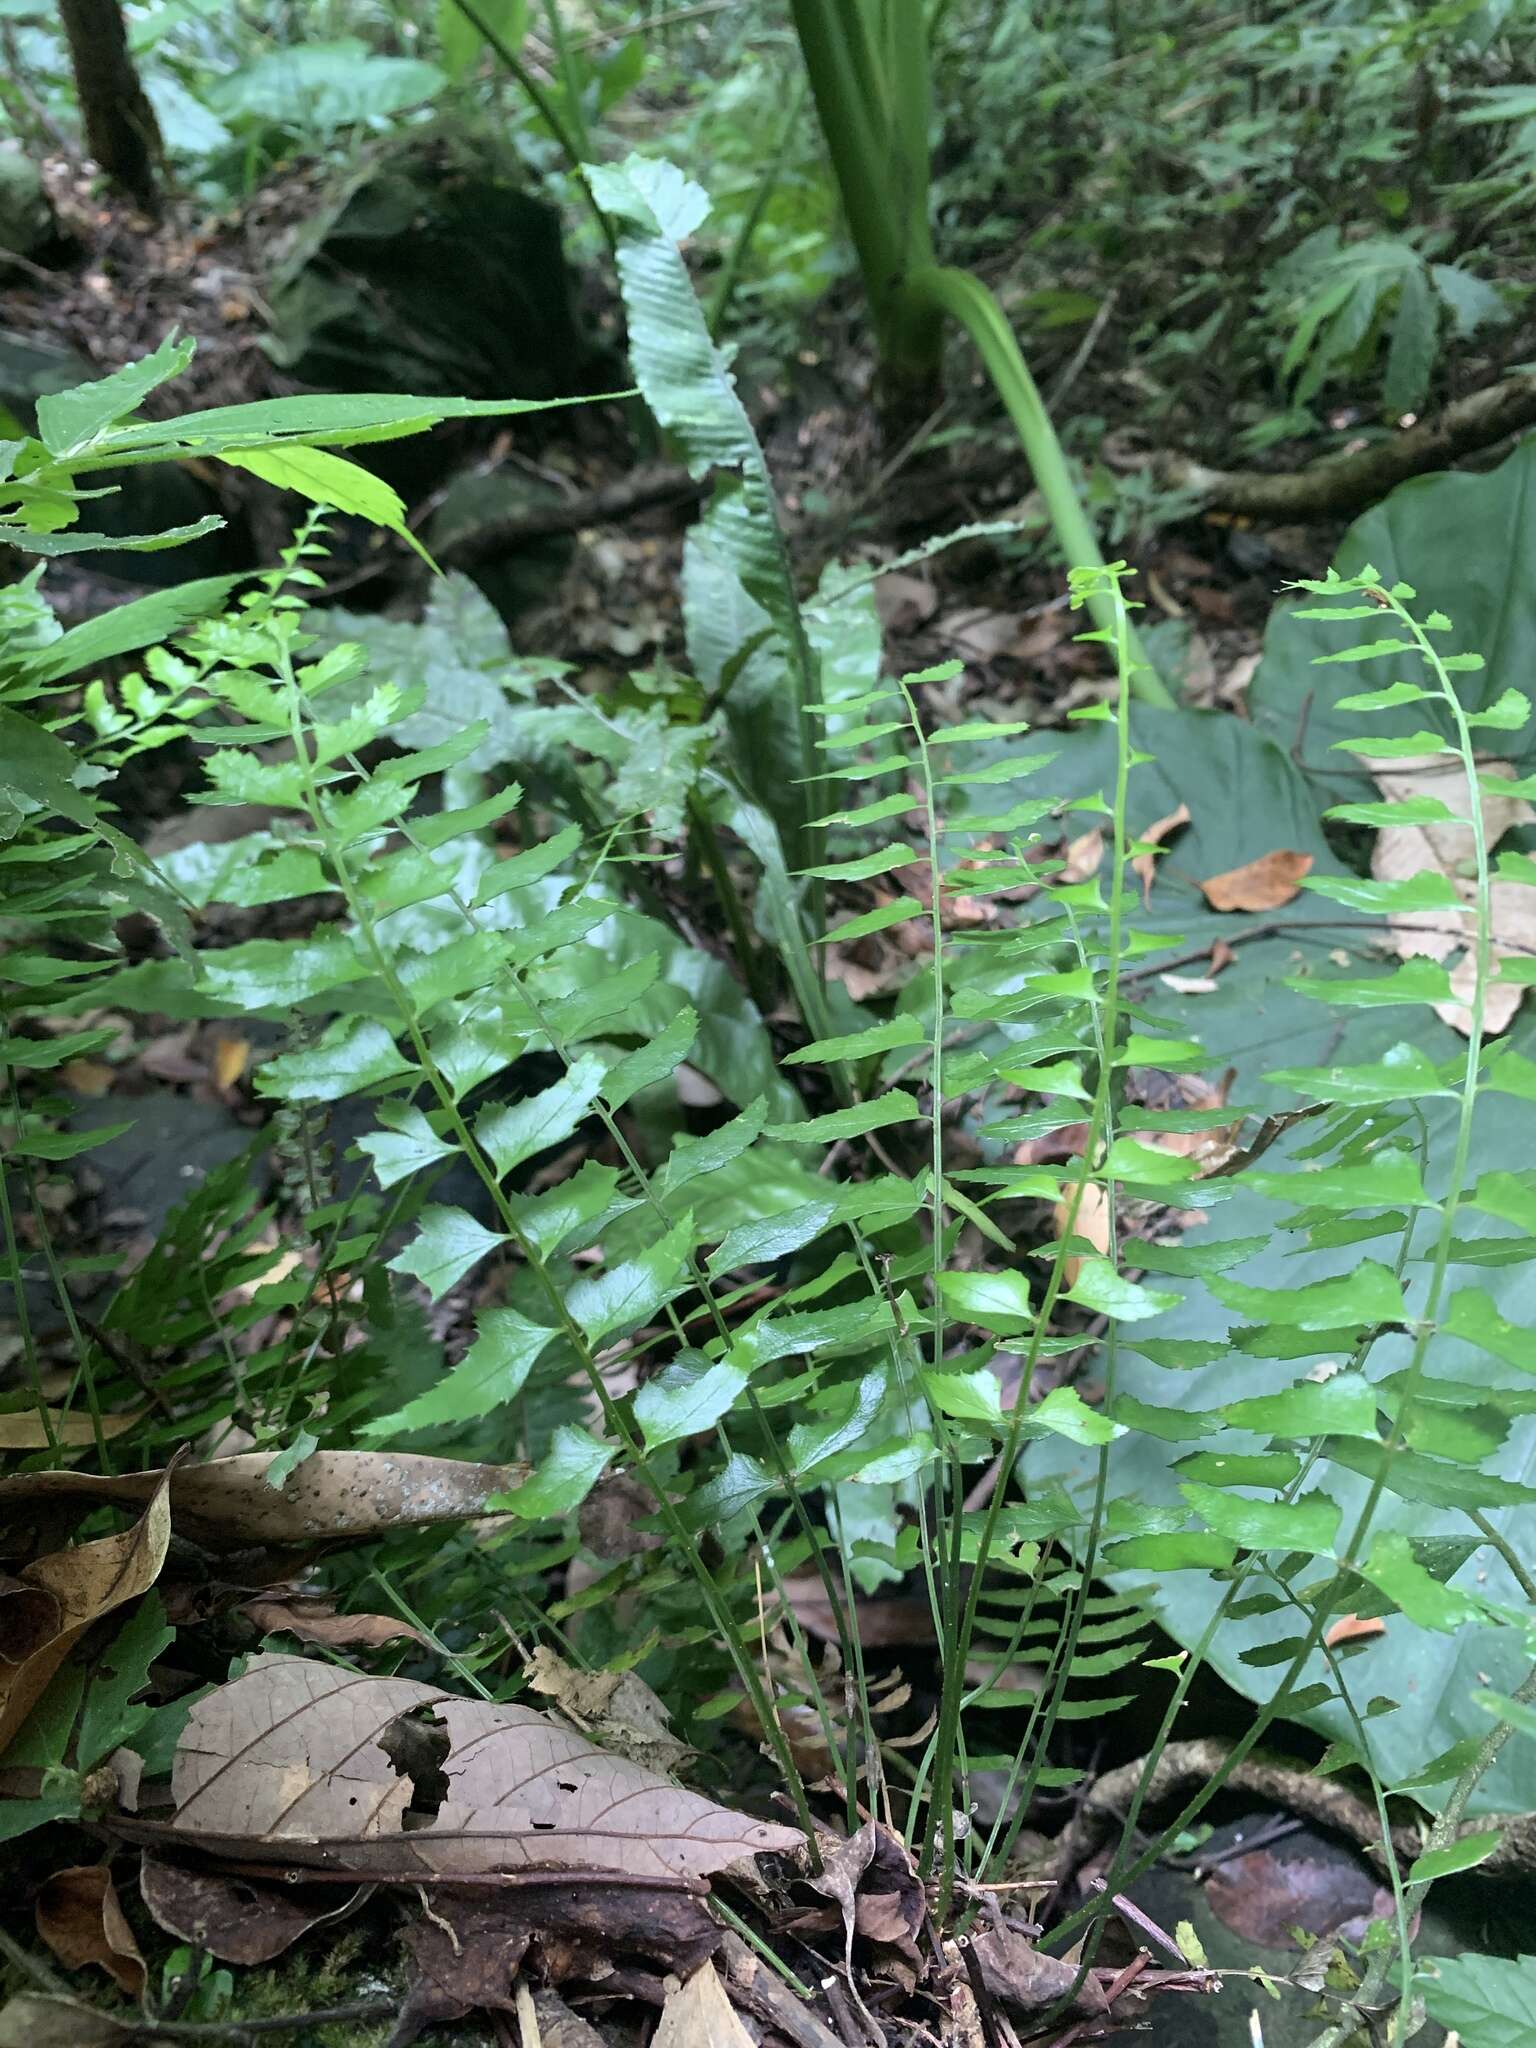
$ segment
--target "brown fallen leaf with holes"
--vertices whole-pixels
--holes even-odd
[[[1299,892],[1301,881],[1315,864],[1313,855],[1290,849],[1277,849],[1237,868],[1198,882],[1211,908],[1224,912],[1255,912],[1279,908],[1292,901]]]
[[[1158,847],[1169,837],[1191,821],[1191,814],[1186,803],[1181,802],[1173,812],[1154,822],[1135,836],[1148,847]],[[1129,865],[1142,884],[1144,905],[1149,901],[1156,874],[1156,856],[1151,852],[1142,852],[1133,856]]]
[[[1427,795],[1440,799],[1458,818],[1426,825],[1385,826],[1378,832],[1372,855],[1372,876],[1383,881],[1409,879],[1430,871],[1449,878],[1463,909],[1393,913],[1387,920],[1389,942],[1398,955],[1450,962],[1451,1000],[1434,1004],[1435,1014],[1465,1037],[1471,1031],[1470,1003],[1475,986],[1476,886],[1472,871],[1475,843],[1471,823],[1457,821],[1468,814],[1470,799],[1461,762],[1443,755],[1366,762],[1383,797],[1394,802]],[[1529,961],[1536,956],[1536,888],[1521,882],[1495,879],[1491,884],[1493,965],[1495,970],[1507,959]],[[1479,794],[1485,840],[1490,855],[1508,830],[1536,821],[1536,812],[1523,798],[1498,796],[1484,789]],[[1523,984],[1494,982],[1486,992],[1484,1029],[1493,1035],[1508,1029],[1526,992]],[[1516,774],[1513,762],[1488,757],[1477,764],[1480,776],[1507,780]]]
[[[61,1869],[47,1878],[36,1895],[35,1918],[38,1933],[62,1964],[72,1970],[98,1965],[128,1997],[140,1997],[146,1980],[146,1966],[122,1909],[107,1864]]]
[[[0,1528],[11,1528],[32,1518],[77,1519],[97,1504],[139,1505],[154,1499],[169,1476],[171,1515],[178,1534],[215,1553],[258,1546],[354,1542],[408,1527],[421,1527],[493,1514],[488,1501],[522,1483],[529,1468],[521,1465],[490,1465],[411,1454],[365,1451],[318,1451],[306,1460],[276,1489],[266,1481],[275,1453],[254,1453],[145,1473],[106,1477],[78,1471],[41,1471],[0,1479]]]
[[[121,1830],[167,1851],[199,1850],[222,1858],[397,1883],[571,1871],[620,1873],[655,1884],[692,1883],[745,1857],[800,1848],[799,1831],[722,1807],[645,1766],[601,1750],[564,1724],[524,1707],[465,1699],[413,1680],[368,1677],[344,1667],[270,1655],[255,1657],[243,1675],[193,1704],[171,1772],[174,1817],[166,1827],[122,1823]]]
[[[127,1530],[43,1555],[24,1567],[0,1598],[0,1753],[7,1746],[77,1640],[99,1618],[140,1597],[156,1582],[166,1556],[171,1528],[168,1479],[162,1474],[150,1493],[143,1516]]]

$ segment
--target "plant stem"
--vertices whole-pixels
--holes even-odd
[[[933,266],[913,273],[907,280],[907,292],[954,318],[971,338],[1015,428],[1046,507],[1058,545],[1068,567],[1103,569],[1104,559],[1094,529],[1083,508],[1054,427],[1007,318],[990,289],[970,273],[948,266]],[[1132,664],[1131,695],[1162,710],[1175,707],[1174,698],[1150,662],[1133,629],[1128,630]],[[1112,638],[1118,631],[1113,591],[1102,585],[1089,593],[1087,603],[1096,624]]]

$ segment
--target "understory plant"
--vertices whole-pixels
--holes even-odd
[[[940,389],[944,324],[954,320],[973,343],[1016,432],[1044,503],[1059,552],[1070,565],[1102,566],[1103,557],[1047,410],[1006,316],[990,288],[974,273],[938,262],[930,222],[931,29],[924,12],[887,0],[795,0],[796,29],[863,276],[888,402],[911,420],[933,410]],[[1167,688],[1138,648],[1133,692],[1145,702],[1172,704]],[[1111,614],[1103,591],[1095,587],[1086,599],[1101,630],[1111,630]]]
[[[1305,877],[1328,921],[1446,919],[1447,955],[1292,976],[1352,1049],[1321,1064],[1264,1069],[1292,1106],[1251,1116],[1209,1080],[1219,1059],[1159,1005],[1155,975],[1178,943],[1148,917],[1159,845],[1139,828],[1133,601],[1123,565],[1081,567],[1070,583],[1114,680],[1056,739],[1095,747],[1095,784],[1069,797],[1027,721],[952,712],[957,666],[889,677],[864,575],[842,568],[798,594],[760,451],[686,290],[675,243],[698,198],[656,166],[596,177],[594,194],[616,220],[642,389],[696,462],[724,472],[684,569],[688,676],[647,680],[665,708],[566,693],[561,676],[516,674],[473,722],[386,637],[374,655],[311,610],[327,542],[316,520],[245,589],[188,585],[59,638],[34,581],[8,595],[3,833],[8,1172],[1,1183],[11,1283],[52,1288],[71,1346],[62,1399],[23,1316],[37,1460],[133,1469],[238,1427],[282,1486],[323,1448],[442,1453],[516,1468],[474,1529],[426,1539],[405,1527],[334,1571],[341,1592],[383,1594],[436,1658],[471,1692],[510,1695],[509,1630],[594,1665],[641,1666],[707,1758],[743,1735],[760,1745],[816,1860],[827,1820],[876,1815],[909,1844],[942,1927],[966,1925],[1041,1794],[1077,1784],[1071,1727],[1164,1687],[1163,1715],[1102,1894],[1052,1931],[1091,1955],[1111,1902],[1189,1825],[1278,1720],[1319,1724],[1379,1813],[1395,1915],[1368,1943],[1329,2044],[1389,1995],[1404,2036],[1415,1993],[1408,1934],[1429,1884],[1501,1853],[1495,1824],[1468,1825],[1507,1746],[1532,1732],[1530,1488],[1499,1469],[1530,1415],[1534,1345],[1489,1290],[1533,1251],[1531,1171],[1478,1169],[1478,1111],[1536,1099],[1536,1065],[1487,1030],[1491,993],[1530,972],[1494,951],[1494,890],[1536,881],[1529,855],[1490,852],[1484,803],[1532,794],[1484,765],[1478,731],[1518,731],[1531,707],[1519,686],[1471,701],[1451,620],[1368,568],[1299,585],[1338,662],[1366,667],[1354,757],[1430,761],[1442,792],[1334,808],[1339,827],[1419,826],[1456,835],[1453,872]],[[241,1164],[209,1179],[88,1328],[76,1315],[36,1173],[80,1148],[45,1077],[112,1039],[122,1013],[237,1023],[251,1035],[282,1182],[266,1199]],[[79,395],[24,453],[15,524],[67,535],[75,474],[146,446],[219,452],[345,507],[352,465],[312,446],[449,412],[446,401],[279,401],[293,410],[135,426],[142,377]],[[1456,1635],[1490,1675],[1455,1700],[1473,1731],[1389,1775],[1379,1741],[1396,1702],[1351,1682],[1372,1641],[1344,1620],[1383,1620],[1393,1656]],[[1198,1671],[1235,1633],[1271,1683],[1228,1758],[1159,1834],[1139,1833],[1143,1802]],[[262,805],[259,830],[149,858],[112,819],[104,791],[118,766],[171,738],[198,751],[197,806]],[[938,1653],[928,1716],[899,1729],[865,1660],[859,1601],[902,1581],[927,1605]],[[893,992],[856,1001],[824,968],[830,952],[888,935],[915,965]],[[1167,1657],[1147,1627],[1180,1574],[1208,1590],[1202,1624]],[[115,924],[134,907],[165,934],[153,957],[123,965]],[[1176,1453],[1156,1486],[1122,1488],[1118,1460],[1146,1442]],[[655,787],[624,783],[613,726],[654,748]],[[1394,1794],[1432,1814],[1405,1869],[1393,1845]],[[1297,1246],[1290,1285],[1243,1279],[1280,1231]],[[1213,1340],[1166,1330],[1195,1301],[1240,1318]],[[1420,1045],[1435,1005],[1465,1012],[1457,1050]],[[1257,1201],[1275,1220],[1259,1234],[1221,1232],[1222,1205]],[[210,944],[209,911],[270,917],[272,927]],[[1005,1778],[995,1824],[972,1825],[980,1772]],[[1396,1035],[1354,1052],[1351,1025],[1387,1011]],[[712,890],[727,934],[719,952],[696,937]],[[1218,1398],[1191,1402],[1183,1375],[1216,1363]],[[160,1654],[163,1620],[142,1608],[140,1665]],[[819,1650],[804,1621],[807,1585],[837,1646]],[[1373,735],[1370,719],[1407,706],[1423,728]],[[140,651],[142,674],[102,679],[103,660]]]

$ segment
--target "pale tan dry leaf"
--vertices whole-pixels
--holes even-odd
[[[977,606],[946,614],[937,622],[934,631],[952,653],[963,660],[983,664],[1012,649],[1018,640],[1024,623],[1022,614],[1004,612]]]
[[[82,1058],[66,1061],[59,1070],[59,1077],[64,1086],[74,1094],[91,1099],[103,1099],[111,1090],[115,1077],[115,1070],[103,1062]]]
[[[1161,845],[1167,837],[1191,821],[1191,814],[1186,803],[1181,802],[1173,812],[1156,821],[1136,836],[1143,842],[1151,846]],[[1155,855],[1141,852],[1132,858],[1130,866],[1142,884],[1144,904],[1149,900],[1156,872]]]
[[[640,1764],[601,1751],[564,1725],[526,1707],[463,1699],[416,1681],[379,1678],[298,1658],[262,1656],[239,1678],[195,1703],[176,1753],[171,1781],[177,1811],[165,1841],[304,1867],[341,1869],[381,1881],[412,1882],[428,1875],[478,1875],[523,1869],[616,1870],[662,1881],[698,1878],[752,1855],[801,1847],[799,1831],[723,1808]]]
[[[1464,909],[1397,913],[1388,917],[1388,937],[1398,955],[1454,962],[1449,977],[1454,1000],[1434,1004],[1437,1016],[1463,1035],[1469,1035],[1473,1018],[1469,1007],[1475,988],[1475,841],[1470,821],[1382,827],[1372,852],[1372,875],[1380,881],[1408,879],[1434,871],[1448,877]],[[1461,762],[1441,755],[1366,762],[1383,796],[1391,802],[1430,794],[1465,816],[1471,803]],[[1518,882],[1494,881],[1491,890],[1494,970],[1503,960],[1536,958],[1536,890]],[[1486,842],[1490,852],[1508,830],[1536,820],[1536,813],[1525,800],[1483,792],[1479,796]],[[1522,984],[1494,982],[1486,991],[1484,1029],[1493,1035],[1506,1030],[1518,1011],[1525,991]],[[1514,763],[1492,758],[1478,762],[1481,775],[1506,779],[1514,777]]]
[[[215,1038],[213,1053],[213,1069],[215,1082],[222,1089],[232,1088],[245,1072],[251,1058],[252,1048],[250,1041],[240,1036],[228,1035]]]
[[[874,585],[874,600],[882,625],[886,630],[898,633],[909,632],[929,619],[937,606],[938,594],[934,585],[925,578],[894,570],[880,577]]]
[[[0,2012],[0,2048],[114,2048],[144,2039],[141,2026],[72,2000],[24,1992],[10,1999]]]
[[[551,1701],[556,1709],[605,1749],[664,1772],[674,1771],[691,1748],[672,1733],[668,1711],[653,1689],[634,1672],[588,1671],[569,1665],[545,1645],[535,1646],[524,1668],[530,1688]]]
[[[753,2036],[748,2033],[734,2010],[712,1963],[706,1961],[693,1975],[669,1991],[650,2048],[755,2048]]]
[[[1083,1188],[1072,1225],[1072,1234],[1087,1241],[1100,1256],[1108,1256],[1110,1241],[1110,1211],[1106,1191],[1096,1181],[1088,1181]],[[1058,1201],[1055,1207],[1055,1227],[1058,1238],[1066,1233],[1071,1215],[1071,1196]],[[1075,1285],[1086,1254],[1069,1254],[1063,1262],[1067,1286]]]
[[[128,1997],[139,1998],[146,1980],[146,1966],[121,1907],[107,1864],[69,1867],[52,1873],[41,1886],[34,1905],[38,1935],[69,1970],[99,1965]]]
[[[1237,868],[1198,882],[1210,906],[1217,911],[1262,911],[1281,907],[1297,897],[1301,881],[1313,867],[1314,856],[1291,849],[1277,849]]]
[[[171,1527],[167,1479],[160,1474],[141,1519],[128,1530],[46,1555],[24,1568],[17,1583],[52,1600],[56,1621],[53,1628],[38,1630],[38,1605],[24,1615],[23,1632],[15,1642],[0,1642],[0,1753],[4,1750],[78,1638],[99,1618],[138,1598],[154,1584],[165,1559]],[[2,1610],[8,1620],[13,1611],[9,1601]]]
[[[36,1408],[0,1414],[0,1450],[44,1449],[50,1440],[42,1415]],[[54,1440],[66,1446],[84,1446],[97,1441],[91,1415],[77,1411],[66,1412],[49,1408],[48,1417]],[[128,1414],[104,1415],[101,1419],[102,1435],[109,1440],[132,1428],[144,1412],[140,1409]]]
[[[1161,983],[1176,993],[1190,995],[1217,993],[1218,983],[1209,977],[1193,977],[1172,973],[1165,973],[1158,976]]]
[[[1224,940],[1219,938],[1213,943],[1210,953],[1210,971],[1213,976],[1219,974],[1237,958],[1235,949]]]
[[[1103,831],[1097,827],[1066,842],[1064,853],[1064,866],[1053,879],[1058,882],[1071,884],[1084,882],[1096,874],[1102,862],[1105,840]]]
[[[178,1532],[216,1552],[254,1546],[361,1540],[402,1527],[420,1527],[490,1515],[489,1500],[523,1483],[527,1466],[484,1464],[391,1452],[319,1451],[303,1462],[277,1490],[268,1485],[266,1475],[275,1453],[253,1453],[182,1466],[169,1473],[171,1509]],[[107,1477],[75,1471],[24,1473],[0,1480],[0,1525],[17,1523],[31,1506],[53,1509],[73,1499],[83,1511],[96,1501],[135,1505],[152,1499],[168,1473],[163,1471]]]

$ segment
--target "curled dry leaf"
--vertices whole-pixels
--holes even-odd
[[[1105,839],[1102,829],[1093,828],[1067,842],[1064,849],[1064,864],[1054,879],[1062,883],[1072,884],[1087,881],[1097,873],[1103,858]]]
[[[1186,804],[1181,802],[1175,811],[1156,821],[1136,836],[1146,845],[1159,846],[1176,831],[1191,822],[1191,814]],[[1144,905],[1149,899],[1155,878],[1156,866],[1155,855],[1149,851],[1134,855],[1130,864],[1133,871],[1142,884]]]
[[[543,1644],[534,1648],[524,1669],[531,1689],[552,1701],[554,1707],[584,1733],[590,1734],[605,1749],[661,1771],[673,1771],[691,1751],[671,1730],[669,1713],[653,1689],[634,1672],[588,1671],[569,1665]]]
[[[1407,879],[1434,871],[1448,877],[1464,909],[1396,913],[1388,917],[1388,934],[1394,950],[1402,957],[1420,956],[1443,962],[1459,956],[1449,972],[1454,1000],[1434,1004],[1437,1016],[1464,1036],[1470,1033],[1472,1020],[1469,1006],[1475,986],[1476,886],[1473,871],[1475,844],[1471,823],[1451,820],[1425,825],[1386,826],[1378,832],[1372,856],[1372,875],[1382,881]],[[1367,763],[1384,798],[1397,802],[1420,796],[1436,796],[1454,812],[1465,816],[1471,803],[1461,762],[1440,755]],[[1519,882],[1496,880],[1492,884],[1492,954],[1495,971],[1505,959],[1536,959],[1536,889]],[[1490,852],[1509,829],[1536,821],[1536,813],[1524,799],[1497,796],[1485,790],[1480,795],[1484,836]],[[1506,1030],[1515,1017],[1524,994],[1523,984],[1494,982],[1486,992],[1484,1029],[1492,1034]],[[1481,776],[1508,779],[1516,774],[1513,762],[1490,758],[1478,763]]]
[[[0,1524],[14,1525],[30,1511],[65,1511],[72,1503],[80,1513],[103,1501],[128,1506],[151,1500],[170,1477],[170,1509],[178,1533],[214,1552],[257,1546],[357,1541],[398,1530],[490,1515],[489,1500],[520,1485],[528,1475],[525,1465],[493,1465],[391,1452],[317,1451],[274,1489],[266,1478],[276,1453],[255,1453],[146,1473],[105,1477],[77,1471],[44,1471],[0,1479]]]
[[[296,1658],[263,1655],[239,1678],[195,1703],[176,1754],[171,1784],[177,1812],[163,1843],[388,1881],[548,1870],[622,1872],[660,1883],[697,1879],[754,1854],[799,1848],[800,1833],[716,1805],[641,1764],[603,1752],[564,1725],[524,1707],[463,1699],[411,1680],[377,1678]]]
[[[142,1595],[155,1583],[165,1559],[171,1527],[167,1475],[159,1475],[140,1520],[125,1531],[45,1555],[23,1569],[11,1597],[0,1602],[0,1623],[15,1625],[15,1637],[0,1637],[0,1751],[4,1750],[78,1638],[102,1616]]]
[[[107,1864],[69,1867],[53,1873],[40,1888],[34,1906],[38,1934],[67,1968],[78,1969],[93,1965],[101,1967],[125,1994],[136,1999],[143,1992],[146,1976],[145,1964],[121,1907]]]
[[[380,1614],[339,1614],[328,1599],[301,1593],[292,1588],[275,1588],[244,1603],[236,1610],[264,1634],[290,1633],[302,1641],[329,1648],[376,1648],[390,1642],[407,1638],[423,1644],[427,1641],[420,1630],[394,1617]]]
[[[1301,880],[1309,873],[1314,863],[1313,855],[1290,849],[1278,849],[1244,865],[1198,883],[1212,909],[1224,912],[1255,912],[1279,908],[1292,901],[1299,892]]]

